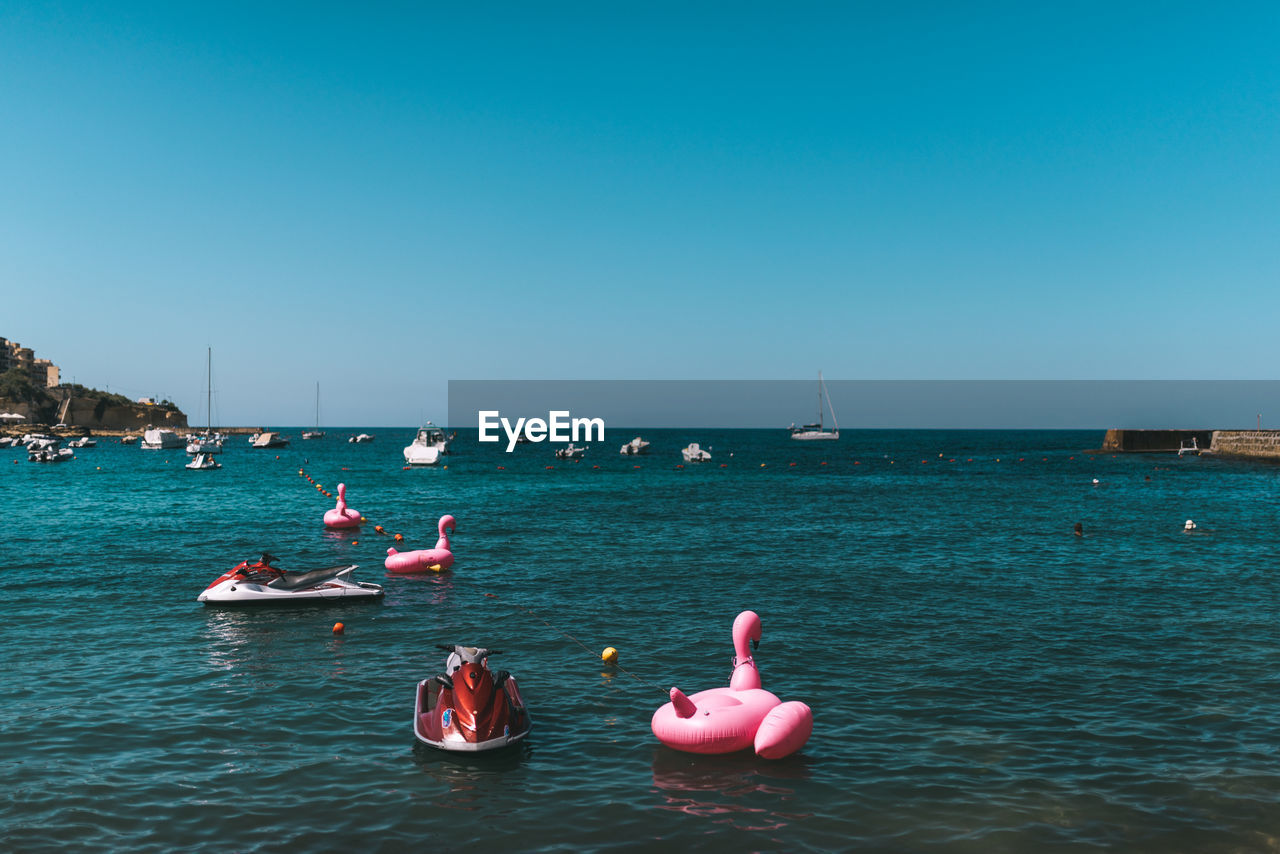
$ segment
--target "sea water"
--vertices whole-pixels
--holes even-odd
[[[839,442],[794,443],[783,431],[645,430],[651,454],[625,458],[617,449],[637,431],[612,431],[579,462],[556,461],[545,443],[504,451],[463,434],[444,467],[404,470],[401,452],[415,431],[378,429],[371,444],[347,444],[348,431],[263,451],[233,436],[216,472],[185,471],[182,451],[145,451],[107,439],[63,465],[29,464],[21,450],[0,451],[4,610],[0,625],[0,846],[6,850],[246,851],[455,849],[480,842],[505,850],[610,850],[1227,851],[1272,849],[1280,832],[1280,643],[1274,465],[1203,458],[1089,454],[1101,432],[844,431]],[[727,684],[733,651],[729,627],[744,608],[761,614],[764,636],[755,655],[766,690],[813,707],[814,734],[802,752],[784,760],[684,755],[657,743],[648,721],[672,684],[690,692]],[[441,670],[440,642],[500,649],[492,664],[516,674],[535,725],[525,745],[496,755],[454,756],[416,746],[411,727],[415,682]],[[355,561],[357,579],[386,585],[382,603],[222,611],[194,601],[214,576],[267,549],[294,571]],[[421,577],[387,576],[381,563],[396,532],[409,548],[431,547],[441,514],[457,516],[453,571]],[[340,481],[369,523],[357,533],[325,532],[321,516],[333,504],[300,471],[332,493]],[[713,453],[710,463],[683,464],[678,450],[694,440]],[[621,651],[617,669],[598,660],[604,646]]]

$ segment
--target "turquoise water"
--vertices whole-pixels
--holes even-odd
[[[5,569],[0,688],[0,846],[7,850],[400,850],[413,842],[453,849],[481,841],[516,850],[634,850],[665,846],[789,850],[1036,851],[1046,850],[1221,851],[1273,849],[1280,832],[1280,630],[1277,625],[1275,466],[1168,456],[1089,457],[1102,433],[847,431],[839,443],[794,443],[781,431],[640,431],[654,443],[650,457],[622,458],[616,448],[636,432],[613,431],[578,464],[555,461],[545,444],[502,449],[463,441],[445,469],[403,470],[401,452],[414,430],[376,430],[373,444],[347,445],[347,430],[277,451],[255,451],[235,437],[216,472],[184,471],[185,455],[106,443],[63,465],[28,464],[20,451],[0,451]],[[690,692],[728,682],[732,618],[746,607],[761,613],[765,633],[756,656],[766,689],[814,707],[815,732],[804,752],[785,760],[681,755],[656,743],[647,721],[672,683]],[[414,684],[440,668],[437,642],[482,644],[505,651],[493,661],[518,676],[535,725],[527,745],[504,755],[457,758],[415,748],[411,727]],[[194,602],[201,588],[232,564],[267,549],[294,570],[353,560],[357,578],[386,585],[385,602],[296,609],[219,611]],[[380,564],[389,540],[373,524],[429,548],[441,513],[458,517],[454,571],[430,578],[388,577]],[[333,492],[340,479],[369,524],[358,536],[325,533],[320,518],[332,504],[297,474],[300,467]],[[679,448],[695,440],[713,451],[712,463],[680,468]],[[603,667],[597,653],[612,644],[625,671]]]

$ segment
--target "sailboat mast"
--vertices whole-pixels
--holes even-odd
[[[211,345],[207,350],[207,392],[206,415],[206,433],[211,432]]]
[[[319,385],[317,380],[316,385],[315,416],[315,423],[317,432],[319,428]]]
[[[822,373],[820,370],[819,375],[818,404],[819,418],[819,431],[823,431],[823,382]]]

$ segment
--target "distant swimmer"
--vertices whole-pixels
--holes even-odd
[[[1096,486],[1100,483],[1099,479],[1095,478],[1092,479],[1092,484]]]
[[[1074,535],[1079,537],[1083,537],[1083,527],[1081,522],[1076,522],[1074,526]]]
[[[1194,531],[1197,527],[1193,520],[1187,519],[1184,525],[1184,533],[1190,533]]]

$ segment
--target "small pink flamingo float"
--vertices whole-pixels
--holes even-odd
[[[434,549],[399,552],[392,547],[387,550],[388,557],[384,560],[384,566],[388,571],[399,574],[417,574],[429,572],[440,572],[449,568],[454,563],[454,556],[450,549],[448,535],[456,530],[456,519],[451,515],[443,515],[438,522],[439,538]]]
[[[362,523],[362,518],[359,512],[348,507],[345,500],[346,487],[344,483],[338,483],[338,496],[335,508],[328,511],[324,514],[324,525],[330,528],[345,529],[358,527]]]
[[[703,754],[731,753],[751,747],[763,758],[780,759],[802,748],[812,732],[813,719],[811,709],[800,701],[783,702],[775,695],[761,688],[761,681],[749,648],[750,640],[758,643],[761,637],[761,620],[754,611],[743,611],[733,622],[733,636],[735,651],[734,668],[728,687],[708,689],[688,697],[675,686],[670,691],[671,701],[657,709],[651,720],[652,731],[663,744],[678,750]]]

